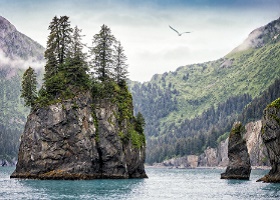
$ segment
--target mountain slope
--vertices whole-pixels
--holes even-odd
[[[36,61],[41,61],[43,60],[43,56],[44,48],[38,43],[34,41],[25,35],[19,32],[8,20],[1,16],[0,17],[0,47],[2,55],[2,57],[7,57],[13,60],[19,59],[28,60],[28,59]],[[3,64],[1,61],[1,65]]]
[[[135,104],[135,112],[140,111],[144,116],[146,120],[146,132],[148,140],[147,147],[147,160],[153,160],[151,155],[157,145],[165,146],[167,147],[157,152],[166,151],[170,151],[164,156],[174,156],[178,154],[176,147],[177,143],[181,141],[182,145],[189,145],[196,138],[197,142],[192,146],[196,146],[199,141],[205,139],[210,140],[209,137],[198,139],[199,135],[203,136],[211,133],[215,124],[227,119],[226,115],[222,119],[220,106],[228,101],[232,101],[232,104],[228,104],[224,109],[230,109],[228,115],[236,116],[241,112],[243,107],[250,102],[251,98],[257,97],[271,85],[280,75],[280,18],[255,30],[250,35],[246,41],[227,55],[219,60],[198,64],[184,66],[179,68],[174,72],[154,76],[149,82],[143,83],[132,83],[131,88]],[[192,120],[190,124],[188,120],[202,118],[206,111],[212,116],[213,120],[208,121],[206,126],[201,120],[197,125]],[[228,129],[221,128],[220,132],[216,134],[216,138]],[[194,126],[193,131],[187,130],[189,126]],[[223,126],[231,121],[223,122]],[[235,97],[239,100],[230,100]],[[189,141],[185,138],[191,137]],[[200,142],[205,145],[207,142]],[[234,109],[238,107],[242,109]]]
[[[20,97],[21,83],[21,78],[25,69],[30,66],[36,68],[36,72],[40,75],[42,71],[42,67],[44,66],[44,48],[39,44],[20,32],[6,19],[0,16],[0,139],[0,157],[15,156],[17,155],[19,136],[23,130],[26,119],[28,113],[28,109],[24,107],[23,101]]]
[[[30,66],[37,69],[37,73],[40,74],[44,62],[43,51],[44,53],[44,48],[36,42],[31,39],[18,31],[9,21],[4,18],[0,16],[0,84],[1,84],[0,91],[1,98],[0,101],[0,107],[1,111],[0,116],[0,123],[4,124],[9,127],[13,129],[18,128],[16,129],[22,128],[23,124],[24,124],[27,111],[26,108],[24,108],[22,99],[20,99],[21,81],[21,77],[25,69]]]

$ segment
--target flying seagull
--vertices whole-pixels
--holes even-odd
[[[175,31],[178,35],[179,36],[180,36],[185,33],[192,33],[190,32],[184,32],[180,33],[175,29],[169,25],[170,28]]]

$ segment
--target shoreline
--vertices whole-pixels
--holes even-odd
[[[145,169],[150,169],[148,168],[155,169],[179,169],[177,170],[182,169],[219,169],[224,170],[228,167],[224,166],[215,166],[211,167],[207,166],[202,166],[191,168],[193,167],[180,167],[172,166],[156,165],[145,165]],[[271,170],[271,167],[269,166],[251,166],[251,169],[254,170]]]

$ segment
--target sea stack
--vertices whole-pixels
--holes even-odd
[[[250,175],[251,171],[250,157],[249,156],[246,144],[246,142],[243,138],[244,132],[245,134],[245,130],[244,126],[242,126],[241,122],[235,122],[229,136],[228,151],[229,164],[228,165],[225,172],[221,174],[221,179],[236,179],[249,180]]]
[[[279,98],[273,102],[269,105],[267,107],[264,111],[264,114],[262,120],[262,133],[261,135],[268,152],[268,155],[271,165],[272,168],[269,173],[262,178],[257,181],[270,182],[280,182],[280,98]]]
[[[46,60],[45,72],[41,89],[37,92],[36,72],[30,66],[24,73],[22,79],[22,91],[21,95],[26,105],[30,107],[31,111],[27,119],[21,141],[16,168],[10,178],[53,179],[95,179],[108,178],[112,179],[135,178],[147,178],[144,167],[145,157],[145,137],[144,132],[145,120],[140,112],[134,117],[133,110],[133,100],[126,83],[128,74],[126,60],[122,46],[113,36],[109,27],[103,24],[99,33],[94,35],[94,40],[92,50],[90,54],[92,61],[88,61],[83,49],[81,30],[77,26],[73,29],[67,16],[55,16],[49,26],[50,34],[48,38],[46,50],[44,56]]]
[[[16,169],[10,178],[54,179],[89,179],[112,178],[143,178],[147,177],[144,169],[145,153],[145,144],[144,139],[134,142],[135,138],[131,139],[131,134],[137,134],[128,131],[133,131],[126,120],[122,121],[122,127],[120,129],[117,115],[119,107],[109,101],[104,100],[94,101],[89,92],[87,93],[82,93],[73,98],[45,107],[39,107],[34,109],[28,117],[24,132],[22,136]]]

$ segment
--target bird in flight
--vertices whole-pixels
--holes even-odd
[[[185,33],[192,33],[190,32],[184,32],[180,33],[175,29],[169,25],[170,28],[175,31],[178,35],[179,36],[180,36]]]

